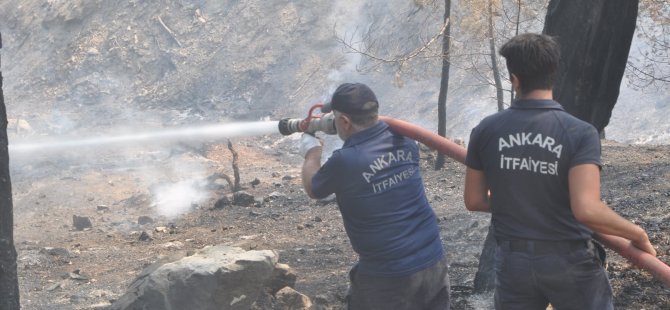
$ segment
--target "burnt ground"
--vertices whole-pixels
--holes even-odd
[[[216,201],[232,193],[229,184],[215,177],[205,182],[206,177],[222,173],[232,176],[231,154],[224,144],[166,152],[139,150],[122,155],[112,150],[90,150],[96,157],[85,159],[73,154],[56,159],[52,156],[12,161],[15,231],[22,309],[102,309],[125,292],[126,287],[145,266],[167,257],[178,257],[205,246],[219,244],[235,245],[248,249],[275,249],[279,254],[280,262],[290,265],[298,276],[296,288],[329,309],[340,309],[347,286],[347,272],[356,258],[347,239],[336,204],[332,200],[312,201],[302,191],[299,175],[301,159],[296,153],[295,140],[273,136],[235,140],[234,146],[239,155],[240,181],[246,192],[254,196],[257,201],[248,205],[227,205],[215,209]],[[616,211],[646,228],[661,260],[670,263],[670,182],[670,146],[635,146],[604,142],[603,197]],[[422,160],[427,194],[438,217],[451,266],[453,309],[490,309],[491,295],[472,294],[472,283],[488,223],[488,215],[468,213],[462,203],[463,166],[450,160],[442,171],[431,170],[432,155],[425,151]],[[608,271],[616,294],[616,309],[670,309],[670,291],[646,272],[636,269],[615,253],[608,251],[610,261]],[[200,163],[205,177],[197,186],[209,197],[191,205],[183,215],[172,218],[159,215],[153,194],[159,185],[178,182],[197,170],[174,162]],[[73,228],[73,215],[89,217],[93,226],[80,231]],[[138,224],[138,218],[148,216],[154,223]],[[169,173],[145,175],[148,168]],[[152,236],[149,240],[141,241],[142,231]]]

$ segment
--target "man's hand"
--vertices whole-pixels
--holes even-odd
[[[631,240],[633,246],[634,246],[639,249],[652,255],[656,257],[657,253],[655,249],[650,242],[646,233],[645,231],[640,228],[640,230],[642,230],[641,237],[637,240]]]
[[[321,141],[312,135],[307,133],[303,133],[300,144],[300,154],[305,158],[302,169],[301,174],[303,186],[309,197],[313,198],[317,198],[312,191],[312,179],[321,167],[322,145]]]
[[[306,154],[312,149],[316,147],[321,147],[322,145],[321,141],[314,136],[314,135],[307,133],[303,133],[301,137],[300,144],[299,152],[302,157],[305,158]]]

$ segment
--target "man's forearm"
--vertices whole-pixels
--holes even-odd
[[[633,245],[655,256],[656,252],[651,244],[646,233],[640,226],[636,225],[622,217],[603,203],[600,199],[600,176],[598,167],[593,164],[583,164],[571,168],[569,172],[569,183],[571,210],[576,219],[596,232],[606,234],[622,237],[632,241]]]
[[[305,160],[303,164],[301,174],[303,186],[308,196],[312,198],[316,198],[312,191],[312,180],[314,176],[318,171],[320,169],[321,163],[322,147],[316,147],[311,149],[307,152],[305,156]]]
[[[603,203],[604,202],[592,202],[598,205],[590,208],[588,212],[582,212],[577,218],[579,221],[593,230],[600,233],[619,236],[634,241],[641,241],[648,240],[646,232],[639,226],[632,223],[619,215]]]
[[[488,186],[483,171],[467,168],[466,170],[464,196],[464,201],[466,208],[470,211],[491,212],[490,207],[490,198]]]

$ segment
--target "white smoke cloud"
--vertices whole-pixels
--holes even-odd
[[[192,206],[196,205],[210,197],[207,192],[203,191],[201,179],[193,179],[183,180],[173,184],[162,185],[155,189],[153,193],[153,198],[157,213],[171,219],[191,211]]]

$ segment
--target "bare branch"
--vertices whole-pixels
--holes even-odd
[[[443,36],[448,26],[450,21],[447,19],[444,23],[439,33],[436,34],[429,40],[424,44],[413,51],[403,56],[399,56],[394,58],[386,58],[379,56],[367,51],[362,50],[354,46],[355,45],[344,39],[338,37],[336,40],[345,46],[350,52],[357,53],[363,55],[368,58],[376,61],[382,63],[387,63],[385,64],[393,63],[397,64],[401,66],[408,61],[418,57],[421,54],[428,50],[431,45],[433,45],[436,40],[442,36]]]
[[[232,166],[234,174],[234,182],[233,191],[235,192],[241,190],[240,181],[240,177],[238,163],[238,154],[233,147],[232,143],[229,139],[228,142],[228,148],[230,151],[232,155]]]
[[[178,39],[175,33],[165,24],[160,16],[157,16],[157,19],[162,27],[170,34],[179,47],[182,47],[182,45],[180,41]]]

